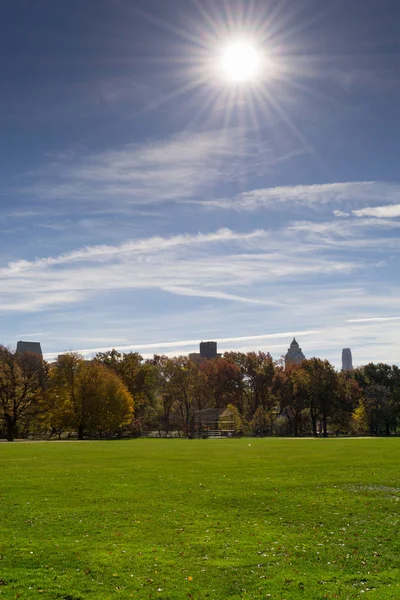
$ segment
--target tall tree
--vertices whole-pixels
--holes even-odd
[[[6,422],[7,441],[13,441],[19,424],[23,419],[35,416],[41,409],[41,405],[43,401],[47,386],[48,367],[41,357],[30,353],[15,354],[3,346],[0,346],[0,418]]]
[[[238,387],[246,398],[247,408],[249,415],[253,415],[259,406],[268,412],[272,407],[274,400],[271,389],[275,370],[274,363],[270,354],[262,352],[251,352],[247,353],[235,352],[229,352],[224,355],[225,359],[235,364],[240,371],[241,378],[237,380]]]
[[[400,370],[396,365],[391,366],[384,363],[370,363],[354,371],[354,377],[363,391],[363,405],[368,420],[371,433],[385,432],[388,436],[391,432],[396,432],[400,419]]]
[[[307,395],[308,404],[312,421],[313,431],[315,437],[317,434],[317,419],[320,418],[322,423],[323,436],[328,437],[328,418],[333,415],[336,407],[339,395],[339,386],[338,375],[334,368],[327,360],[322,360],[317,358],[313,358],[302,362],[300,368],[305,374],[304,385]]]
[[[146,422],[147,418],[153,419],[156,405],[156,400],[157,390],[159,382],[158,377],[158,369],[153,361],[144,361],[141,355],[136,352],[122,354],[113,349],[113,350],[103,353],[98,353],[94,360],[104,365],[113,371],[120,377],[135,400],[135,418],[141,428]]]
[[[129,425],[133,417],[133,399],[127,388],[117,374],[102,365],[92,362],[82,364],[76,383],[76,395],[79,421],[78,426],[78,431],[82,429],[81,438],[85,430],[112,433],[118,432],[125,425]]]
[[[117,432],[119,428],[130,423],[133,417],[133,398],[122,381],[117,374],[98,362],[94,361],[86,362],[77,354],[67,354],[59,357],[58,361],[52,366],[51,388],[53,404],[53,410],[61,411],[62,407],[71,415],[71,426],[77,430],[79,439],[83,439],[85,432]]]
[[[307,397],[308,399],[307,389],[308,377],[304,370],[298,367],[294,367],[284,370],[282,366],[276,369],[272,388],[275,396],[279,401],[280,407],[280,411],[285,414],[289,425],[290,432],[296,437],[303,431],[303,420],[307,405]]]
[[[158,365],[161,377],[161,393],[163,400],[163,405],[165,410],[164,419],[167,414],[169,419],[173,405],[178,410],[183,430],[188,433],[191,426],[191,418],[193,406],[198,384],[198,365],[185,356],[170,358],[163,356],[157,357]]]
[[[216,408],[224,408],[230,403],[237,405],[238,391],[238,383],[241,377],[240,370],[234,363],[224,358],[216,358],[218,359],[207,360],[200,364],[200,371],[203,378],[203,392],[207,400],[207,407],[212,406]]]

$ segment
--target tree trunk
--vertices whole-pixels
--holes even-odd
[[[12,442],[14,441],[15,429],[15,424],[10,420],[8,420],[7,423],[7,432],[6,437],[7,441]]]
[[[311,414],[312,425],[313,435],[314,437],[318,437],[317,432],[317,419],[316,415]]]
[[[322,420],[323,430],[323,437],[326,438],[328,437],[327,426],[327,417],[324,413]]]
[[[286,409],[286,416],[289,428],[290,435],[294,434],[293,433],[293,428],[292,419],[289,413],[289,410]],[[294,428],[296,428],[296,424],[294,419]]]
[[[78,440],[83,440],[84,438],[84,428],[82,424],[80,424],[78,428]]]

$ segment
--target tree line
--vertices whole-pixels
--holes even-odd
[[[157,355],[146,361],[137,353],[122,354],[114,350],[97,354],[90,362],[73,353],[59,356],[56,362],[50,364],[34,354],[14,352],[0,345],[0,435],[11,441],[17,436],[59,436],[73,434],[79,437],[139,436],[154,430],[161,436],[176,432],[180,435],[195,435],[195,412],[208,408],[228,409],[230,426],[236,434],[255,435],[326,436],[341,433],[380,435],[397,434],[400,423],[400,368],[382,363],[370,363],[351,372],[339,372],[326,360],[312,358],[285,370],[280,361],[274,362],[270,354],[262,352],[227,352],[220,358],[196,362],[185,356],[171,358]]]

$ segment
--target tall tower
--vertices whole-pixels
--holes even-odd
[[[217,342],[211,341],[207,341],[209,342],[201,342],[200,345],[200,355],[202,359],[212,359],[217,358]]]
[[[301,364],[302,361],[305,360],[305,356],[302,351],[302,350],[299,346],[298,342],[294,338],[286,355],[285,356],[285,369],[292,365]]]
[[[349,348],[344,348],[342,351],[342,371],[352,371],[353,369],[352,356],[351,349]]]

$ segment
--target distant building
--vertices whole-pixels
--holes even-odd
[[[189,353],[189,359],[195,362],[200,363],[206,360],[220,358],[222,355],[217,353],[217,342],[212,341],[200,342],[200,352]]]
[[[212,341],[209,341],[205,342],[201,342],[200,345],[200,354],[201,358],[206,359],[212,359],[217,358],[217,342]]]
[[[29,352],[28,353],[36,354],[42,358],[43,356],[40,343],[38,342],[22,341],[18,341],[17,344],[16,352],[17,354]]]
[[[295,365],[299,364],[306,359],[298,343],[294,338],[285,356],[285,368]]]
[[[344,348],[342,351],[342,371],[352,371],[353,369],[352,356],[351,349],[349,348]]]

